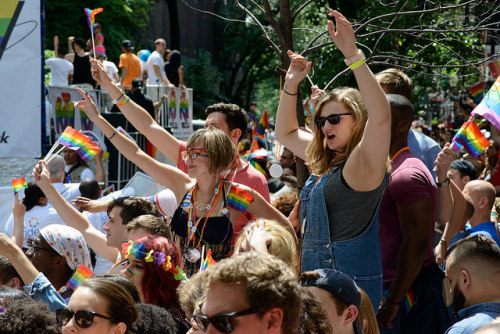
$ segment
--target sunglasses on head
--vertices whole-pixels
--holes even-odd
[[[83,328],[87,328],[91,326],[95,317],[100,317],[112,321],[114,320],[110,317],[99,314],[92,311],[85,310],[81,310],[74,312],[66,308],[56,310],[56,320],[60,326],[65,326],[75,315],[75,322],[78,327]]]
[[[193,314],[193,318],[197,325],[202,331],[206,332],[207,328],[210,322],[219,332],[225,333],[230,333],[234,331],[233,319],[237,317],[258,313],[260,313],[263,311],[253,308],[249,308],[238,312],[224,313],[216,315],[209,317],[205,315],[201,314]]]
[[[322,128],[325,124],[327,120],[331,125],[339,124],[340,122],[340,116],[347,115],[353,115],[350,113],[340,113],[338,114],[332,114],[326,117],[318,117],[314,120],[318,128]]]
[[[189,156],[192,161],[198,157],[204,157],[208,158],[208,152],[205,150],[207,149],[189,149],[191,150],[183,151],[182,150],[181,155],[182,159],[186,159]]]

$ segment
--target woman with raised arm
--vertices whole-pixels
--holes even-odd
[[[364,54],[356,48],[355,35],[350,23],[337,11],[330,10],[329,16],[335,17],[335,26],[329,20],[328,30],[334,43],[346,58],[345,63],[353,70],[360,91],[353,88],[337,88],[322,97],[317,103],[313,117],[314,125],[312,134],[299,129],[295,115],[296,99],[299,84],[311,69],[311,63],[299,54],[288,51],[291,63],[286,75],[284,88],[277,114],[276,133],[279,141],[296,155],[306,161],[312,172],[300,195],[302,248],[301,253],[301,272],[324,268],[338,269],[348,274],[369,294],[374,306],[379,304],[382,291],[382,270],[378,223],[378,206],[388,179],[388,161],[390,141],[391,119],[390,107],[382,89],[366,64]]]
[[[178,207],[172,219],[171,226],[174,237],[186,261],[184,270],[189,274],[195,273],[200,265],[200,259],[203,247],[207,252],[211,248],[214,259],[218,260],[229,256],[232,250],[234,225],[240,214],[247,212],[263,218],[273,219],[293,232],[291,225],[281,213],[273,207],[257,192],[249,187],[222,179],[221,174],[235,158],[235,149],[229,137],[223,132],[215,128],[199,129],[188,139],[186,151],[181,153],[188,169],[188,175],[174,167],[159,162],[144,153],[135,143],[119,132],[99,114],[93,102],[83,90],[79,90],[84,99],[75,103],[101,130],[122,154],[163,185],[172,190],[175,195]],[[96,69],[93,76],[100,75]]]

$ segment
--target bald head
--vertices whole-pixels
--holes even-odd
[[[64,174],[65,162],[63,157],[59,155],[56,155],[52,157],[48,163],[48,168],[50,173],[51,181],[54,182],[62,182],[64,179]]]
[[[467,183],[464,188],[463,192],[471,197],[474,204],[475,210],[482,209],[486,210],[491,211],[495,202],[495,198],[496,194],[494,186],[490,183],[486,181],[480,180],[475,180]]]

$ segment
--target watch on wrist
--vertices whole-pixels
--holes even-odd
[[[438,178],[437,176],[435,180],[436,182],[436,186],[439,187],[445,187],[449,186],[450,182],[450,178],[451,177],[447,176],[446,180],[442,182],[440,182],[439,183]]]
[[[355,55],[349,58],[346,58],[344,61],[347,66],[351,65],[352,64],[361,59],[365,59],[366,58],[363,52],[364,51],[358,50],[358,53]]]

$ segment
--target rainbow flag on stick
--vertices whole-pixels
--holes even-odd
[[[481,82],[481,83],[475,85],[469,88],[469,90],[474,99],[474,100],[476,103],[480,101],[483,97],[484,89],[484,83]]]
[[[85,161],[87,161],[97,154],[101,149],[97,145],[92,142],[91,138],[74,129],[70,127],[67,127],[56,142],[57,143],[72,149],[76,149],[77,154]]]
[[[256,139],[265,145],[265,132],[268,126],[268,121],[267,110],[265,110],[259,122],[257,127],[254,129],[253,138]]]
[[[216,264],[216,262],[212,257],[212,253],[211,249],[209,249],[205,258],[202,262],[200,267],[199,272],[202,272],[207,269],[207,268]]]
[[[452,140],[452,148],[458,151],[463,147],[470,155],[476,158],[491,144],[484,136],[472,118],[465,122],[455,135]]]
[[[89,268],[82,264],[79,267],[72,276],[67,284],[68,288],[74,291],[82,282],[91,277],[94,275],[93,271]]]
[[[100,13],[103,12],[103,8],[99,8],[91,10],[92,9],[86,8],[84,10],[87,16],[87,22],[93,34],[93,26],[95,22],[95,15]]]
[[[486,94],[482,100],[471,113],[471,115],[479,115],[483,117],[489,121],[498,129],[500,129],[500,76],[494,84]]]
[[[12,181],[12,184],[14,192],[15,193],[19,191],[27,188],[28,186],[26,182],[24,177],[20,178],[14,179]]]

